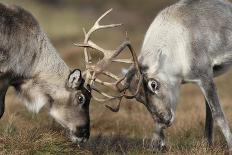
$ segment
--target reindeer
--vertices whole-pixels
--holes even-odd
[[[145,36],[140,55],[137,61],[136,55],[131,46],[129,41],[125,41],[121,46],[115,50],[107,50],[98,46],[90,40],[90,34],[100,28],[105,28],[96,23],[94,26],[87,34],[84,30],[85,36],[85,40],[83,44],[76,44],[84,49],[87,69],[86,74],[90,79],[90,87],[105,97],[104,99],[95,98],[99,101],[106,101],[114,99],[119,99],[119,103],[116,108],[108,107],[115,112],[119,110],[122,97],[130,99],[136,98],[139,102],[143,103],[151,114],[156,126],[151,145],[155,149],[165,149],[164,130],[173,124],[177,102],[181,85],[188,83],[193,83],[199,86],[205,98],[206,110],[205,135],[207,142],[211,145],[213,141],[213,126],[214,122],[220,129],[226,140],[230,153],[232,150],[232,137],[230,129],[220,104],[214,80],[214,77],[218,76],[226,72],[230,67],[232,63],[232,4],[224,0],[181,0],[175,4],[168,7],[159,13],[150,26]],[[135,63],[130,68],[127,74],[121,78],[107,71],[107,66],[114,62]],[[104,58],[92,65],[90,54],[87,50],[88,47],[104,53]],[[95,83],[99,83],[115,90],[119,93],[116,97],[105,93],[102,90],[94,89]],[[130,59],[115,59],[122,52],[125,47],[129,47],[134,61]],[[115,80],[113,83],[99,79],[101,73]]]
[[[13,86],[20,97],[30,111],[37,113],[43,106],[47,104],[51,115],[55,120],[70,131],[70,137],[73,142],[84,142],[88,139],[90,134],[89,105],[91,98],[91,91],[82,76],[81,71],[77,69],[71,70],[61,58],[34,17],[30,13],[19,7],[15,6],[7,6],[0,3],[0,118],[3,117],[5,104],[4,102],[6,93],[9,87]]]

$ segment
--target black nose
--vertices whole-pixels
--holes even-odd
[[[88,139],[90,135],[89,126],[87,125],[85,126],[77,127],[76,129],[75,136],[79,137],[83,137]]]
[[[168,113],[161,112],[158,114],[159,122],[167,125],[169,125],[171,122],[172,118],[172,114],[168,112]]]

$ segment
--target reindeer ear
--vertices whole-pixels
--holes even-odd
[[[84,79],[82,78],[81,71],[79,69],[75,69],[75,70],[71,72],[68,78],[67,84],[67,88],[68,87],[72,89],[77,89],[84,83]]]

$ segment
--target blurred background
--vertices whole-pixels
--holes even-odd
[[[129,101],[123,101],[122,107],[119,113],[113,113],[106,109],[103,103],[99,103],[92,101],[90,108],[91,122],[91,137],[88,143],[80,147],[80,146],[70,143],[64,130],[49,117],[46,106],[37,116],[27,111],[17,98],[13,89],[7,91],[6,110],[4,117],[0,120],[0,154],[106,154],[153,154],[149,149],[149,144],[154,128],[154,124],[149,114],[143,105],[133,100]],[[98,17],[108,9],[113,8],[113,12],[104,19],[102,23],[124,23],[124,27],[100,32],[94,35],[94,40],[106,48],[112,49],[125,39],[125,33],[126,31],[137,53],[139,53],[144,36],[150,24],[160,10],[178,1],[176,0],[0,0],[1,3],[19,5],[32,13],[36,18],[61,56],[70,67],[74,68],[78,67],[84,69],[82,50],[75,47],[72,43],[82,42],[84,37],[82,30],[83,27],[89,29]],[[204,99],[199,89],[193,85],[184,85],[181,92],[181,96],[177,110],[176,120],[172,127],[165,132],[169,146],[169,151],[165,154],[223,154],[225,147],[224,137],[216,130],[215,141],[213,148],[208,148],[203,138],[205,111]],[[231,71],[227,74],[216,79],[219,94],[221,99],[222,105],[231,127],[232,127],[232,105],[231,100],[232,90]]]

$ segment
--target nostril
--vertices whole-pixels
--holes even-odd
[[[166,120],[165,124],[168,125],[171,123],[170,119]]]
[[[84,132],[84,129],[83,128],[79,128],[79,132],[82,133]]]
[[[84,126],[82,127],[78,127],[77,126],[75,135],[78,137],[88,137],[89,135],[89,128],[88,128]]]
[[[88,129],[86,128],[81,128],[80,131],[80,133],[84,134],[84,135],[88,133]]]
[[[159,112],[158,114],[159,122],[162,123],[167,124],[168,125],[172,123],[173,119],[172,115],[164,112]]]
[[[89,137],[89,133],[87,132],[86,132],[83,134],[85,135],[83,136],[88,138]]]
[[[165,118],[167,119],[164,119],[164,123],[168,126],[172,126],[170,125],[172,124],[174,119],[173,116],[170,115]]]
[[[89,130],[85,128],[81,128],[83,129],[80,131],[85,132],[87,132]]]

